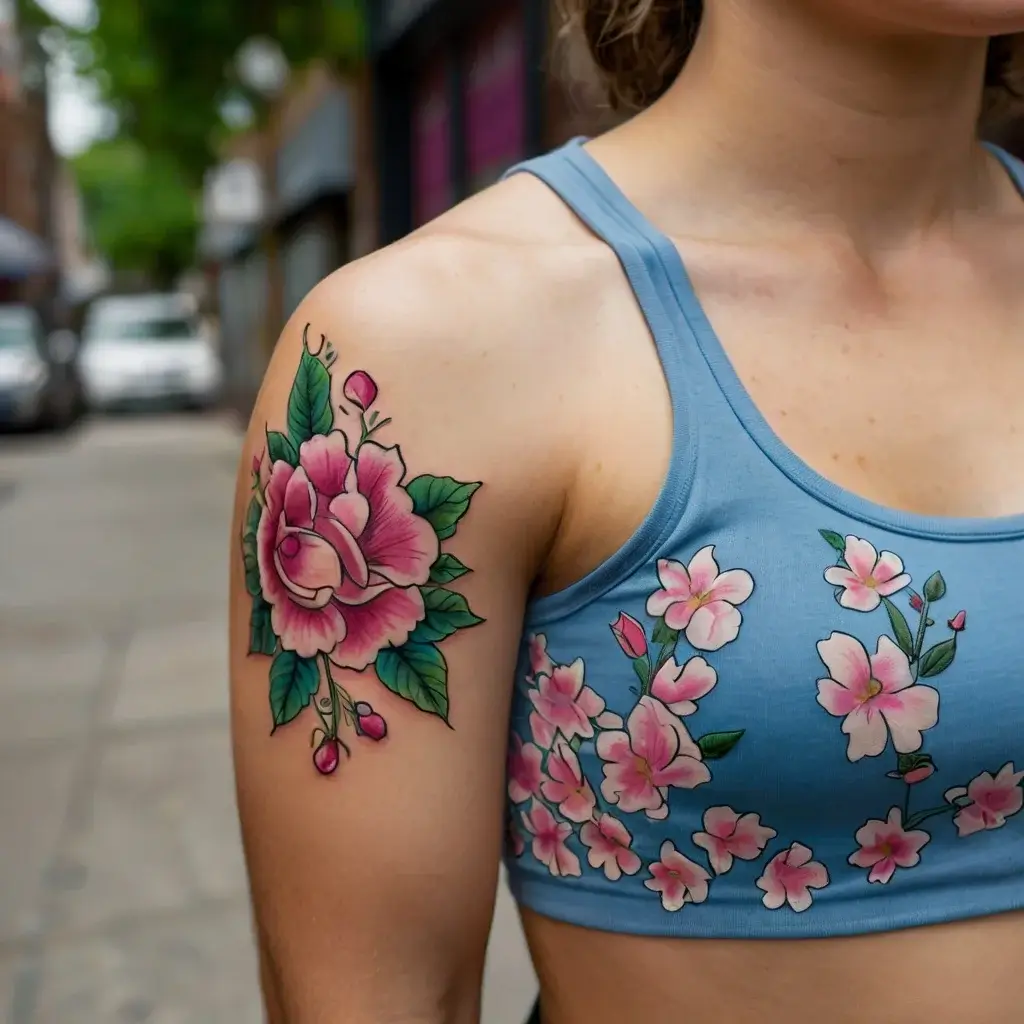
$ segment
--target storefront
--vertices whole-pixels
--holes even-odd
[[[543,149],[547,141],[548,80],[543,70],[548,37],[549,6],[546,0],[509,0],[485,5],[461,0],[384,0],[375,7],[376,18],[372,27],[377,167],[380,201],[380,241],[391,241],[442,212],[454,203],[494,182],[508,166]]]

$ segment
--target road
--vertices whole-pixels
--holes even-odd
[[[227,553],[231,496],[239,436],[228,420],[168,416],[91,422],[64,438],[0,439],[0,838],[0,1018],[12,1024],[257,1024],[262,1020],[234,802],[228,741],[226,645]],[[521,1024],[533,992],[532,974],[508,893],[501,887],[485,979],[484,1024]]]

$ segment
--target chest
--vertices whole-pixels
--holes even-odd
[[[831,481],[880,504],[925,514],[959,516],[999,516],[1024,510],[1024,403],[1019,399],[1024,378],[1024,292],[1017,274],[1007,273],[1005,267],[978,266],[951,259],[936,259],[931,266],[903,272],[890,287],[860,270],[801,274],[796,268],[718,267],[712,259],[697,282],[705,309],[739,378],[770,427],[802,460]]]

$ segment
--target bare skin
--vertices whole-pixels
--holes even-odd
[[[311,776],[303,738],[267,737],[264,667],[245,657],[241,567],[235,565],[232,651],[236,765],[272,1024],[413,1022],[471,1024],[478,1019],[480,978],[500,842],[506,728],[516,646],[529,590],[554,591],[579,578],[623,545],[652,506],[669,461],[671,414],[658,359],[614,257],[537,181],[519,177],[473,199],[401,244],[333,276],[313,293],[285,331],[258,405],[244,463],[263,446],[262,424],[280,422],[307,320],[334,340],[347,369],[369,369],[386,392],[407,465],[485,482],[451,549],[474,570],[462,589],[487,623],[454,639],[448,649],[454,732],[385,704],[393,745],[353,759],[329,782]],[[1024,2],[902,0],[719,0],[681,80],[652,110],[590,145],[593,154],[643,212],[675,241],[738,374],[775,432],[812,468],[847,489],[884,505],[929,515],[992,517],[1024,512],[1023,295],[1024,202],[1000,167],[973,143],[985,34],[1024,29]],[[524,919],[543,989],[545,1024],[757,1022],[852,1024],[1006,1024],[1024,1001],[1024,915],[1012,914],[897,933],[795,942],[654,939],[583,930],[526,912]],[[340,674],[355,698],[370,692],[367,674]]]

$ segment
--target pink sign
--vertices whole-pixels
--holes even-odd
[[[467,163],[470,186],[474,191],[491,183],[510,165],[523,157],[525,145],[525,45],[522,19],[517,5],[481,26],[468,47],[465,102]]]
[[[440,60],[426,68],[417,85],[412,119],[413,195],[414,223],[418,226],[434,218],[453,204],[451,154],[451,112],[448,94],[448,71],[447,62]]]

